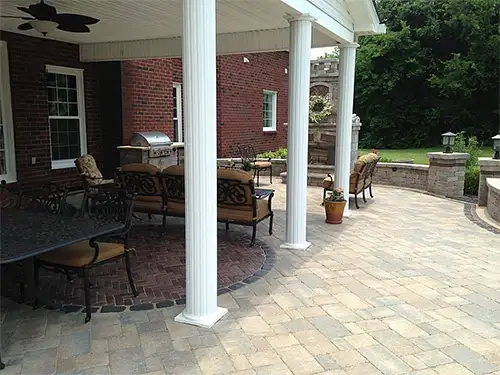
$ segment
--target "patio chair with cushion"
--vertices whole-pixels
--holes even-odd
[[[88,209],[89,220],[94,220],[116,221],[124,224],[124,229],[114,232],[112,236],[107,236],[103,238],[94,238],[89,241],[82,241],[41,255],[35,258],[35,282],[38,286],[38,277],[40,268],[63,273],[67,275],[76,275],[83,278],[86,315],[85,322],[91,321],[91,309],[89,273],[92,268],[115,260],[124,259],[128,278],[133,296],[139,295],[133,281],[127,241],[131,223],[133,200],[131,196],[121,189],[104,189],[91,196]]]
[[[372,178],[377,164],[380,159],[379,155],[372,153],[361,156],[358,160],[357,160],[350,175],[349,194],[353,194],[354,196],[356,208],[359,209],[357,197],[358,193],[362,193],[363,200],[366,204],[365,190],[369,189],[370,197],[373,198],[372,187]],[[323,201],[326,197],[327,191],[333,191],[334,187],[334,176],[328,174],[323,181]]]
[[[266,170],[270,170],[270,182],[272,185],[272,163],[270,158],[266,161],[257,161],[257,155],[252,145],[237,145],[238,149],[242,162],[246,161],[250,162],[253,170],[254,171],[253,178],[257,177],[257,182],[256,186],[259,187],[259,181],[260,173]]]
[[[88,205],[88,201],[89,197],[93,195],[96,191],[96,187],[108,186],[112,187],[115,183],[114,179],[104,179],[103,176],[98,167],[94,157],[90,154],[86,154],[77,158],[75,161],[75,165],[82,179],[84,193],[81,208],[82,212],[86,211]]]

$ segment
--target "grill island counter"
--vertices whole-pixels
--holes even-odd
[[[138,132],[134,133],[130,141],[130,145],[118,146],[120,153],[120,166],[133,163],[142,163],[151,164],[163,169],[171,165],[183,164],[184,143],[180,142],[172,142],[165,133],[156,131],[157,132]]]

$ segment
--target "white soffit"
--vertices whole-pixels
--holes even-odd
[[[168,38],[132,41],[102,43],[86,44],[80,45],[80,59],[87,62],[96,61],[130,60],[135,59],[171,57],[178,57],[182,56],[182,44],[180,36],[173,38]],[[288,50],[289,44],[289,28],[281,28],[279,29],[253,31],[237,33],[217,34],[217,54],[228,54],[262,52],[267,52]],[[313,47],[330,47],[336,45],[336,41],[317,30],[313,30]]]

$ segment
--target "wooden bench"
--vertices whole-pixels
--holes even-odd
[[[380,159],[379,155],[372,153],[362,156],[358,159],[350,175],[349,194],[354,194],[356,208],[359,209],[357,197],[358,193],[362,193],[363,200],[366,204],[365,190],[369,190],[370,197],[373,198],[372,187],[373,174],[377,164]],[[326,197],[327,191],[333,191],[334,187],[334,176],[328,174],[323,181],[323,201]]]

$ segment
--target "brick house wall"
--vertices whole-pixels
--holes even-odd
[[[0,39],[7,42],[9,62],[16,159],[17,179],[23,183],[58,182],[68,183],[81,181],[75,168],[52,170],[51,163],[50,135],[48,119],[49,114],[47,100],[46,75],[45,64],[84,69],[84,80],[86,115],[87,149],[99,161],[102,153],[101,130],[99,120],[99,81],[97,77],[97,64],[81,63],[79,59],[79,46],[72,44],[59,42],[47,39],[31,37],[1,31]],[[36,157],[36,164],[31,163],[33,157]]]
[[[218,128],[217,145],[219,157],[236,156],[237,152],[234,146],[239,143],[252,143],[257,152],[272,150],[286,146],[287,130],[285,125],[288,115],[288,75],[284,72],[288,67],[288,52],[271,52],[250,54],[217,56],[217,120]],[[182,83],[182,62],[180,58],[126,61],[122,62],[123,142],[127,144],[133,132],[142,131],[160,130],[172,138],[174,134],[173,117],[173,83]],[[277,128],[275,132],[263,132],[262,124],[263,90],[277,91]],[[243,63],[243,57],[248,57],[249,63]]]

